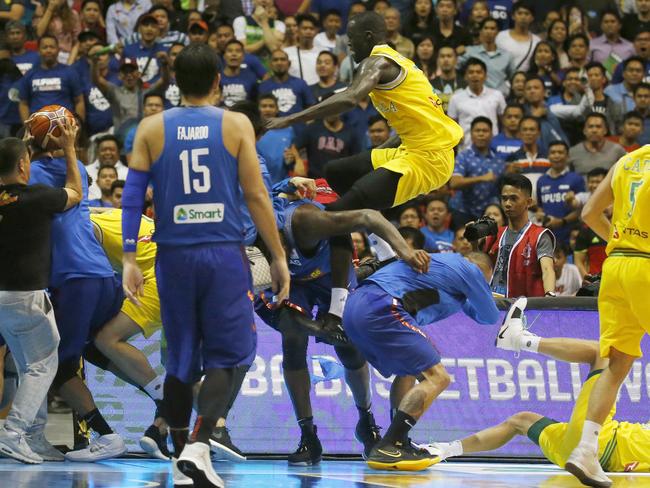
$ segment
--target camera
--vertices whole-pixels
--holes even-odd
[[[496,236],[498,232],[498,226],[495,220],[489,217],[482,217],[475,222],[468,224],[465,228],[465,238],[469,241],[475,241],[488,236]]]

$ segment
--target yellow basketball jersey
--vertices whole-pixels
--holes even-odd
[[[612,179],[612,188],[614,196],[614,201],[612,223],[612,232],[608,242],[607,251],[608,255],[614,250],[632,251],[650,254],[650,145],[646,145],[641,148],[628,154],[620,159],[615,167]]]
[[[455,147],[463,136],[463,129],[444,113],[441,100],[434,92],[430,83],[424,74],[413,62],[386,45],[376,45],[369,56],[383,56],[393,61],[401,67],[400,75],[393,82],[378,85],[369,95],[374,106],[390,124],[401,138],[403,144],[407,149],[428,150],[449,149]]]
[[[101,213],[91,214],[91,219],[99,228],[101,232],[100,238],[101,244],[112,266],[118,274],[122,272],[122,258],[123,254],[122,239],[122,209],[114,209],[107,212]],[[137,256],[136,261],[144,275],[154,275],[156,251],[157,248],[152,239],[155,229],[153,220],[147,217],[143,216],[141,222],[139,233],[137,248]]]

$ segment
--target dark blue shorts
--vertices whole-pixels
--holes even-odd
[[[192,382],[199,369],[228,368],[251,364],[255,356],[257,339],[253,312],[250,269],[242,246],[235,244],[212,244],[180,247],[157,246],[156,275],[161,308],[161,316],[167,344],[166,371],[186,383]]]
[[[386,378],[394,374],[401,376],[415,376],[439,363],[441,359],[439,352],[423,330],[417,326],[414,318],[404,310],[399,300],[395,299],[375,284],[367,284],[356,289],[348,298],[343,317],[343,326],[350,340],[376,369]]]
[[[70,360],[77,361],[81,358],[86,343],[91,340],[96,332],[119,313],[124,299],[123,289],[117,278],[112,276],[103,278],[73,278],[65,281],[62,286],[52,290],[51,297],[58,329],[61,337],[58,350],[59,356],[59,362]]]

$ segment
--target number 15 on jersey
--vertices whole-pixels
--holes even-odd
[[[211,187],[210,168],[206,165],[201,163],[202,158],[209,155],[209,148],[198,148],[190,150],[183,150],[179,156],[182,166],[183,188],[184,193],[189,196],[193,191],[196,193],[205,193],[209,192]]]

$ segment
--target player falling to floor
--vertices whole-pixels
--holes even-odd
[[[533,412],[518,412],[500,424],[451,443],[434,443],[427,447],[440,455],[442,459],[461,455],[498,449],[518,435],[525,435],[538,445],[546,458],[553,463],[563,468],[571,452],[579,442],[581,429],[587,412],[587,406],[595,385],[608,364],[608,360],[600,357],[598,342],[571,338],[541,338],[524,329],[523,323],[526,298],[519,298],[511,308],[497,337],[496,346],[501,349],[539,353],[560,361],[589,364],[590,370],[577,399],[570,420],[566,422],[560,422]],[[600,464],[607,472],[650,472],[650,431],[647,424],[620,422],[612,418],[616,407],[612,407],[600,432],[598,456]]]
[[[646,145],[622,158],[613,166],[584,207],[582,213],[583,220],[600,237],[608,242],[607,251],[608,256],[603,267],[598,303],[600,318],[600,354],[610,362],[595,384],[590,400],[580,442],[566,463],[566,469],[589,486],[606,487],[612,485],[598,462],[597,455],[599,436],[622,383],[627,376],[634,361],[642,356],[640,345],[643,336],[649,332],[650,302],[647,297],[650,281],[650,146]],[[614,205],[611,223],[603,213],[610,205]]]
[[[252,126],[244,115],[212,107],[211,99],[219,86],[219,55],[206,45],[190,45],[180,52],[175,60],[176,78],[185,105],[144,119],[138,128],[129,173],[123,195],[124,288],[128,297],[137,302],[144,284],[142,274],[136,264],[136,243],[146,188],[150,180],[155,189],[154,195],[157,253],[156,272],[163,325],[168,347],[163,406],[177,458],[173,463],[198,486],[223,487],[223,480],[214,472],[210,459],[209,440],[217,419],[223,415],[230,397],[235,367],[249,363],[256,353],[256,336],[250,290],[252,286],[248,264],[242,245],[243,229],[240,205],[242,192],[258,231],[272,254],[271,275],[278,300],[283,301],[289,293],[289,276],[285,255],[276,229],[270,200],[261,178]],[[206,374],[198,395],[198,418],[188,440],[188,429],[192,407],[192,380],[201,366]]]

